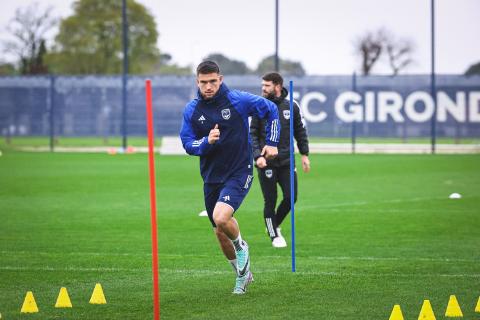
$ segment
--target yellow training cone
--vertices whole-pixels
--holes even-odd
[[[479,296],[476,306],[475,311],[476,313],[480,313],[480,298]]]
[[[463,317],[463,314],[461,310],[455,295],[451,295],[449,299],[449,300],[445,314],[446,317]]]
[[[424,300],[421,310],[419,315],[418,320],[436,320],[434,313],[429,300]]]
[[[401,310],[400,305],[396,304],[397,305],[394,305],[392,312],[389,318],[389,320],[404,320],[404,318]]]
[[[21,313],[35,313],[39,312],[39,310],[35,301],[32,291],[28,291],[25,298],[21,309]]]
[[[72,308],[72,304],[70,299],[66,288],[64,287],[63,286],[60,290],[55,306],[55,308]]]
[[[89,302],[91,304],[105,304],[107,303],[104,295],[102,287],[100,283],[97,283],[92,294],[91,298]]]

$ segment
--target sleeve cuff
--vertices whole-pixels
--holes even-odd
[[[278,143],[279,142],[270,141],[269,138],[266,142],[266,145],[270,146],[277,147]]]
[[[204,137],[203,140],[204,140],[200,146],[200,148],[203,154],[205,154],[209,152],[214,146],[216,144],[209,144],[208,141],[208,137]]]

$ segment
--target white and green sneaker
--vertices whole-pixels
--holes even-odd
[[[241,250],[236,251],[237,267],[237,273],[238,277],[242,277],[247,274],[250,268],[250,264],[249,249],[248,244],[244,241],[243,240],[243,245],[241,249]]]
[[[236,280],[236,284],[233,290],[233,294],[245,294],[247,286],[254,281],[253,276],[253,274],[248,270],[246,274],[243,276],[242,277],[238,276],[237,276]]]

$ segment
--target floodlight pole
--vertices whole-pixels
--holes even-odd
[[[50,138],[49,140],[50,152],[54,152],[54,146],[55,124],[55,103],[54,99],[55,89],[55,77],[54,75],[50,75],[50,79],[49,98],[49,111],[50,133],[49,131]]]
[[[275,71],[279,72],[279,57],[278,53],[279,41],[279,0],[275,0],[275,55],[274,57]]]
[[[122,16],[123,38],[123,63],[122,86],[122,146],[124,150],[127,148],[127,91],[128,71],[129,67],[128,54],[128,28],[127,11],[127,7],[126,0],[122,0]]]
[[[434,104],[434,108],[433,113],[431,119],[431,153],[435,155],[436,149],[436,128],[437,106],[436,88],[435,65],[435,0],[431,0],[431,78],[431,94]]]
[[[355,154],[356,152],[356,122],[355,118],[352,122],[351,142],[351,146],[352,150],[351,149],[352,154]],[[357,79],[356,72],[354,72],[352,76],[352,91],[356,93],[357,93]]]

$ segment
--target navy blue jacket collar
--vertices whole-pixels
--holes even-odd
[[[213,103],[217,101],[217,100],[225,95],[229,92],[229,89],[225,83],[222,83],[219,89],[215,95],[211,98],[209,99],[205,99],[201,94],[200,90],[198,88],[197,93],[197,95],[198,99],[207,103]]]

